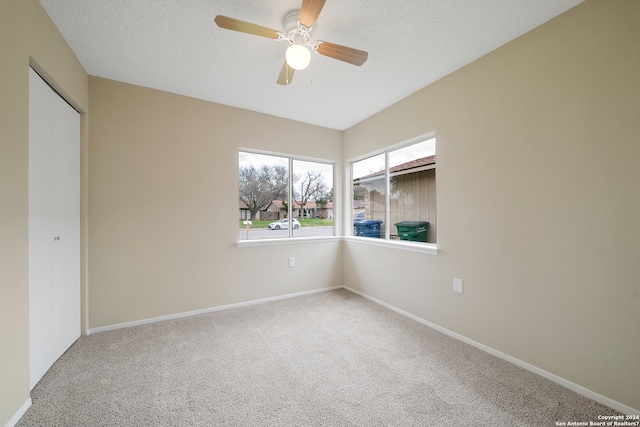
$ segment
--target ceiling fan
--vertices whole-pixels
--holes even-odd
[[[216,16],[214,20],[218,26],[222,28],[246,33],[277,40],[286,40],[292,45],[287,48],[284,62],[277,83],[281,85],[289,85],[295,71],[305,69],[310,61],[310,56],[309,48],[316,53],[343,61],[358,66],[362,65],[368,59],[368,52],[323,41],[310,42],[311,32],[322,9],[326,0],[303,0],[300,10],[289,13],[285,18],[285,28],[292,27],[291,23],[295,22],[296,26],[285,33],[244,21],[220,15]]]

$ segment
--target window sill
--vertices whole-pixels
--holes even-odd
[[[246,240],[236,241],[237,247],[271,246],[276,245],[288,245],[295,244],[314,243],[334,241],[339,241],[343,238],[339,236],[318,236],[316,237],[303,237],[281,238],[273,239],[251,240]]]
[[[343,240],[348,242],[352,242],[365,245],[389,248],[397,250],[408,251],[437,256],[439,251],[436,245],[431,243],[418,243],[406,241],[391,240],[348,236],[343,237],[337,236],[320,236],[316,237],[301,237],[274,239],[252,240],[236,241],[237,247],[249,247],[264,246],[285,245],[328,242],[339,241]]]
[[[435,243],[420,243],[407,241],[389,240],[373,238],[348,236],[349,237],[343,237],[344,241],[367,245],[394,249],[399,250],[415,252],[437,256],[439,251]]]

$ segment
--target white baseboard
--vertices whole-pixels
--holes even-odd
[[[565,379],[542,369],[515,358],[499,351],[454,332],[407,312],[352,288],[345,286],[343,288],[403,315],[453,338],[473,346],[488,353],[522,368],[539,375],[571,390],[579,394],[625,414],[632,415],[636,414],[640,416],[640,410],[630,407]]]
[[[14,427],[30,407],[32,405],[32,401],[30,397],[27,400],[14,415],[5,425],[5,427]]]
[[[278,296],[227,305],[180,313],[128,322],[88,329],[85,335],[90,335],[95,333],[113,330],[135,326],[175,319],[193,316],[219,311],[248,306],[273,301],[301,296],[333,290],[342,288],[342,286],[335,286],[333,287],[323,288]]]

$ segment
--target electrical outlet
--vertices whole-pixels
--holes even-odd
[[[463,292],[463,280],[458,278],[454,278],[453,281],[453,291],[462,294]]]
[[[295,257],[289,257],[289,267],[295,267],[296,263]]]

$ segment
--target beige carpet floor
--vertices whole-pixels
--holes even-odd
[[[598,421],[598,415],[613,415],[619,413],[534,374],[449,337],[346,290],[336,290],[191,317],[106,332],[80,338],[52,367],[32,392],[33,404],[17,426],[537,426],[555,426],[557,422]]]

